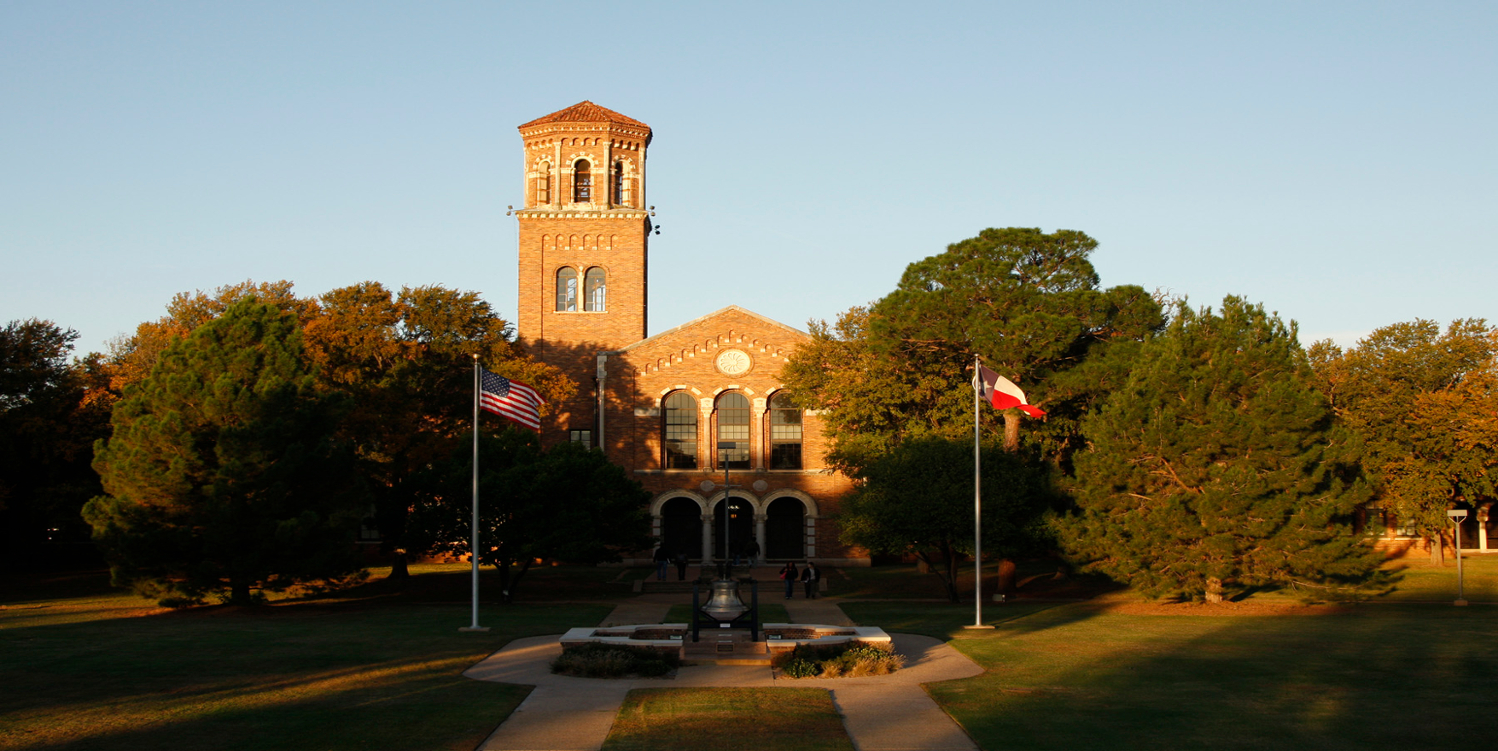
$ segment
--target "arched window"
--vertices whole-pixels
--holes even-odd
[[[616,162],[613,166],[612,182],[613,198],[614,205],[625,205],[624,188],[624,168],[622,162]]]
[[[584,280],[584,310],[590,312],[602,312],[606,310],[606,271],[599,267],[594,267],[587,270]]]
[[[697,402],[688,392],[678,391],[669,395],[664,402],[664,469],[695,469],[697,465]]]
[[[551,166],[549,162],[543,162],[540,168],[537,180],[536,193],[536,199],[538,204],[549,204],[551,201]]]
[[[586,202],[591,202],[591,180],[590,165],[588,160],[580,160],[575,161],[573,175],[573,202],[579,203]]]
[[[717,439],[715,455],[720,469],[726,466],[731,469],[750,469],[750,407],[748,399],[742,393],[728,392],[719,397],[716,404],[717,430]]]
[[[557,271],[556,282],[556,303],[555,310],[559,312],[577,312],[578,286],[577,270],[568,267],[563,267]]]
[[[779,391],[770,400],[770,409],[771,469],[802,469],[802,411],[792,403],[789,392]]]

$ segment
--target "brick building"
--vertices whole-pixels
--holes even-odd
[[[768,560],[815,559],[818,563],[868,565],[865,554],[842,547],[827,516],[850,487],[848,478],[827,468],[820,416],[793,408],[778,380],[781,364],[808,334],[733,305],[647,338],[647,266],[651,216],[646,199],[646,153],[653,134],[646,124],[586,101],[519,126],[525,149],[525,202],[519,217],[519,336],[539,359],[562,369],[580,385],[576,399],[558,406],[543,427],[543,442],[578,441],[603,448],[611,460],[629,470],[652,494],[653,531],[671,551],[684,550],[694,559],[723,555],[723,501],[728,500],[730,538],[735,549],[753,537]]]

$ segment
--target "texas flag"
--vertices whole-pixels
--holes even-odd
[[[1046,414],[1043,410],[1028,404],[1024,392],[1012,382],[980,364],[973,382],[974,389],[983,400],[987,401],[996,409],[1018,408],[1032,417],[1040,417]]]

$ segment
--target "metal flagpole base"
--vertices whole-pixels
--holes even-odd
[[[966,625],[963,629],[976,630],[991,630],[995,628],[995,626],[989,625]]]
[[[458,630],[461,632],[487,632],[491,629],[488,627],[460,627]]]

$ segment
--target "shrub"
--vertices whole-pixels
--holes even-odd
[[[679,666],[680,662],[677,653],[660,651],[651,648],[595,643],[564,647],[563,654],[550,664],[553,673],[580,677],[613,678],[634,675],[652,677],[664,675]]]
[[[903,667],[903,657],[894,653],[891,645],[853,642],[844,644],[823,646],[799,645],[789,653],[784,653],[776,658],[783,675],[789,678],[802,678],[817,677],[828,678],[873,676],[889,674]]]

